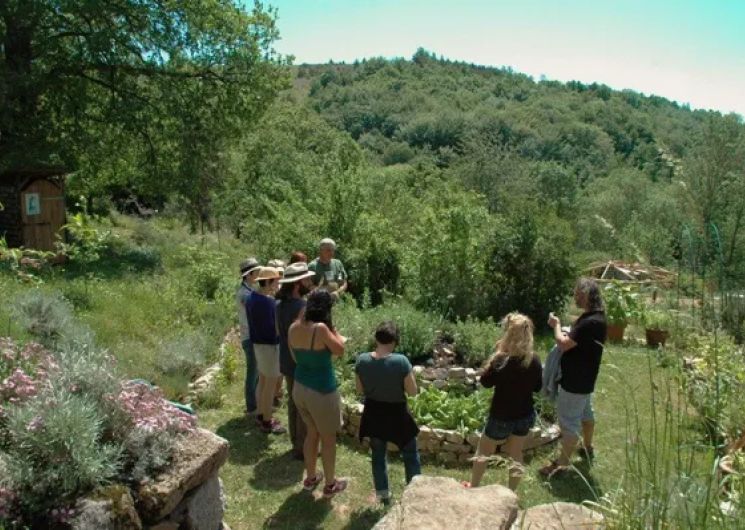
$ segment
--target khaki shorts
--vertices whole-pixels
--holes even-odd
[[[254,348],[257,366],[259,373],[265,377],[274,378],[280,377],[279,349],[277,345],[259,344],[254,344]]]
[[[321,434],[333,434],[340,431],[343,423],[342,418],[340,394],[336,391],[326,394],[320,393],[305,386],[295,380],[293,391],[293,400],[305,424],[312,427]]]

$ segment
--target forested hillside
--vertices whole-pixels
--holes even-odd
[[[4,7],[2,31],[16,45],[3,47],[5,111],[0,115],[0,172],[51,164],[68,169],[68,207],[102,215],[114,207],[135,214],[150,209],[183,219],[194,230],[229,230],[266,259],[298,248],[312,254],[320,236],[334,237],[352,276],[352,291],[361,304],[375,304],[395,294],[452,318],[497,316],[516,308],[538,317],[561,304],[577,271],[594,259],[623,258],[701,272],[714,271],[732,288],[743,283],[745,272],[745,128],[740,117],[687,109],[660,97],[613,90],[601,84],[538,82],[512,71],[444,61],[421,49],[409,60],[372,59],[349,65],[292,66],[274,50],[276,12],[258,5],[248,12],[225,1],[191,3],[175,15],[129,3],[124,25],[106,24],[121,14],[104,3],[88,14],[68,5],[64,21],[42,5],[19,3]]]

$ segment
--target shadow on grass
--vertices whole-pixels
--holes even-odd
[[[543,486],[547,488],[554,496],[561,500],[576,503],[580,503],[584,501],[597,501],[604,493],[600,485],[592,474],[592,467],[588,462],[583,460],[574,464],[573,468],[563,473],[554,475],[550,479],[543,481]]]
[[[289,496],[282,504],[274,514],[267,518],[263,525],[263,528],[270,529],[279,528],[311,530],[322,529],[325,527],[324,522],[332,508],[331,503],[326,500],[316,500],[312,494],[304,491],[300,491]]]
[[[215,429],[215,433],[229,441],[230,445],[230,450],[229,459],[231,463],[238,465],[253,465],[260,461],[262,456],[269,446],[269,441],[266,434],[261,432],[244,416],[238,416],[230,419]]]
[[[292,450],[283,454],[277,455],[273,455],[258,462],[254,467],[253,472],[253,477],[250,481],[251,486],[260,490],[278,490],[283,489],[294,484],[299,484],[303,476],[304,467],[303,462],[292,459]]]
[[[350,518],[346,525],[343,528],[343,530],[368,530],[374,527],[377,522],[385,515],[385,510],[382,508],[367,508],[356,510],[350,514]]]

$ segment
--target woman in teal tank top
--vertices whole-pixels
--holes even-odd
[[[324,496],[329,497],[344,490],[348,480],[336,477],[335,463],[336,449],[336,434],[341,428],[341,404],[332,359],[344,356],[344,338],[334,329],[331,319],[332,298],[327,290],[319,289],[309,295],[304,313],[290,328],[288,334],[288,345],[296,363],[293,399],[307,427],[307,432],[303,448],[306,476],[302,486],[308,491],[313,490],[325,477]],[[319,442],[324,473],[317,473],[317,459]]]

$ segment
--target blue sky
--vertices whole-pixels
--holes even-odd
[[[737,112],[745,116],[745,0],[491,0],[267,0],[269,5],[278,8],[281,39],[275,46],[280,53],[295,55],[295,64],[346,61],[375,56],[410,58],[419,46],[448,58],[495,66],[507,66],[532,76],[565,81],[601,82],[618,89],[629,88],[648,94],[657,94],[693,107]]]

